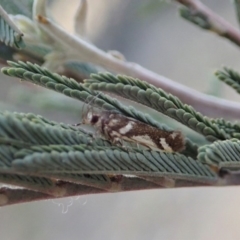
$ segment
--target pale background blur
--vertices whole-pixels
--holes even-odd
[[[173,240],[232,239],[240,239],[240,187],[229,187],[227,188],[196,188],[163,190],[107,194],[87,196],[57,200],[51,200],[33,203],[23,204],[0,208],[0,239],[21,240],[46,240],[85,239],[89,240],[104,239],[119,240],[126,239],[149,240],[169,239]],[[157,11],[144,11],[143,7],[150,1],[128,0],[89,0],[89,16],[88,33],[89,39],[99,47],[105,50],[117,50],[124,54],[129,61],[136,62],[158,73],[199,90],[208,93],[239,101],[239,97],[234,91],[220,83],[213,76],[213,72],[224,64],[240,71],[240,49],[226,40],[204,31],[181,19],[177,14],[176,4],[172,3],[162,5]],[[77,122],[80,113],[67,114],[58,110],[50,110],[38,109],[34,107],[34,97],[31,102],[22,104],[17,101],[16,92],[21,91],[23,84],[11,78],[2,77],[0,79],[0,100],[6,103],[1,108],[42,114],[46,117],[59,121],[70,122]],[[72,16],[79,0],[57,0],[53,6],[53,17],[72,33]],[[203,2],[227,19],[236,26],[235,12],[230,0],[212,0]],[[77,106],[77,101],[71,102]]]

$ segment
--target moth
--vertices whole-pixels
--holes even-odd
[[[185,149],[185,143],[183,135],[180,131],[167,131],[156,128],[132,118],[127,117],[123,115],[109,111],[103,111],[100,113],[96,113],[89,109],[83,117],[82,124],[92,125],[102,135],[108,140],[115,144],[122,145],[122,140],[129,142],[133,142],[151,149],[159,151],[172,152],[179,152]]]

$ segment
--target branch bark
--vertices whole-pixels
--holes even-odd
[[[108,191],[93,187],[84,185],[77,184],[61,181],[57,184],[59,189],[61,189],[61,196],[52,195],[41,192],[25,189],[4,187],[0,188],[0,206],[4,206],[9,205],[29,202],[43,200],[58,198],[77,196],[90,194],[94,194],[112,192],[118,192],[129,191],[140,190],[155,189],[162,188],[158,184],[134,177],[130,177],[130,178],[122,176],[119,180],[112,184],[110,191]]]
[[[236,28],[233,26],[223,18],[214,12],[202,3],[201,1],[197,0],[175,0],[175,1],[180,3],[188,8],[193,17],[196,16],[201,16],[208,24],[210,28],[208,30],[212,31],[221,36],[226,38],[234,43],[238,46],[240,46],[240,31]]]
[[[83,195],[104,193],[121,192],[141,190],[159,189],[166,188],[198,187],[208,186],[214,186],[219,185],[223,186],[230,185],[239,185],[239,180],[238,183],[235,177],[233,181],[222,181],[220,178],[219,181],[205,183],[196,181],[188,180],[162,178],[150,177],[143,178],[122,176],[123,175],[117,175],[112,183],[111,188],[105,190],[95,187],[61,181],[57,183],[58,190],[61,190],[61,195],[56,195],[56,191],[47,193],[37,191],[40,189],[32,190],[20,188],[16,188],[4,187],[0,188],[0,206],[5,206],[10,205],[30,202],[44,200],[59,198],[79,196]]]

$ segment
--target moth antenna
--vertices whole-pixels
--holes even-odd
[[[103,109],[103,104],[100,109],[101,113]],[[99,92],[98,95],[102,94],[102,92]]]
[[[101,93],[102,92],[99,92],[94,96],[93,97],[87,104],[87,98],[85,103],[84,101],[84,103],[82,109],[82,120],[84,119],[84,115],[91,111],[93,108],[91,105],[98,97]],[[86,108],[87,108],[85,112],[85,105],[86,103]]]
[[[89,109],[88,112],[91,110],[93,110],[93,106],[92,106],[98,97],[101,93],[102,92],[98,92],[89,102],[88,105]]]

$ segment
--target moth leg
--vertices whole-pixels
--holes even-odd
[[[114,142],[112,143],[118,146],[125,151],[130,152],[131,148],[131,147],[124,144],[122,140],[123,139],[118,138],[114,138],[112,142]]]
[[[115,145],[121,146],[122,148],[123,144],[123,143],[121,139],[117,137],[116,137],[112,139],[112,143]]]
[[[119,146],[119,147],[124,149],[124,151],[126,146],[124,146],[122,139],[121,139],[117,137],[115,137],[114,139],[113,137],[112,143],[115,145]]]
[[[91,145],[95,139],[100,137],[101,136],[101,132],[97,130],[97,131],[93,133],[90,140],[88,141],[87,146]]]

